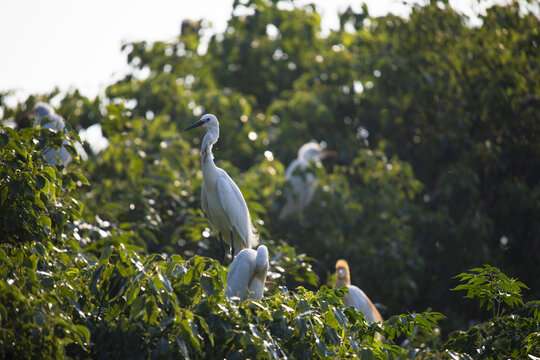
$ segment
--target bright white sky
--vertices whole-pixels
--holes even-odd
[[[153,41],[174,39],[179,33],[182,19],[204,19],[211,22],[215,32],[223,32],[231,13],[233,0],[47,0],[0,0],[0,91],[15,90],[18,100],[24,99],[28,94],[50,92],[55,86],[63,90],[78,88],[84,95],[92,97],[98,94],[128,71],[125,55],[120,52],[121,43],[139,40]],[[348,5],[354,4],[353,9],[360,9],[361,0],[314,0],[323,14],[323,29],[336,28],[338,24],[337,10],[344,11]],[[378,16],[390,12],[404,16],[408,14],[408,7],[399,0],[365,0],[372,15]],[[451,2],[467,13],[478,6],[475,0],[455,0]]]

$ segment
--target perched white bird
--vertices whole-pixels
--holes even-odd
[[[286,202],[280,213],[279,219],[284,219],[291,214],[295,214],[300,215],[305,208],[309,205],[315,192],[318,181],[312,172],[307,168],[311,165],[320,166],[322,158],[326,157],[329,153],[325,150],[316,142],[314,141],[303,144],[298,151],[298,156],[287,168],[285,174],[285,178],[290,187],[285,190]]]
[[[187,130],[202,126],[207,130],[202,142],[201,155],[201,161],[203,176],[203,182],[201,192],[202,209],[209,220],[218,233],[221,244],[221,262],[223,263],[225,253],[223,239],[231,246],[232,258],[244,248],[250,248],[257,245],[258,239],[250,217],[247,205],[238,187],[226,172],[214,164],[212,151],[212,147],[217,141],[219,137],[219,123],[216,117],[210,113],[202,116],[200,120],[186,129]]]
[[[31,114],[35,117],[34,127],[40,125],[43,119],[48,119],[52,121],[41,126],[43,128],[47,128],[54,132],[61,131],[65,131],[65,123],[63,118],[55,112],[53,108],[48,103],[38,102]],[[50,164],[55,165],[59,165],[57,159],[58,157],[63,165],[67,165],[73,160],[70,154],[64,146],[63,146],[56,150],[53,148],[45,148],[43,151],[46,161]],[[86,160],[88,157],[82,145],[77,141],[74,142],[75,148],[81,159]],[[63,144],[70,144],[68,140],[64,140]]]
[[[244,249],[238,254],[232,263],[227,274],[227,282],[226,297],[239,297],[242,301],[248,298],[253,299],[262,299],[267,273],[269,268],[268,253],[266,246],[260,245],[256,251],[252,249]]]
[[[347,287],[349,289],[349,293],[344,296],[342,300],[344,305],[347,307],[353,307],[363,313],[366,319],[371,322],[378,322],[382,323],[383,319],[377,309],[365,293],[357,287],[351,284],[349,267],[347,261],[343,260],[338,260],[336,264],[336,276],[337,278],[335,288]]]

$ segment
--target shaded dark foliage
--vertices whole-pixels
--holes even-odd
[[[539,179],[540,20],[516,3],[489,8],[480,26],[472,27],[444,1],[415,7],[409,19],[370,16],[365,6],[360,14],[349,9],[340,15],[340,28],[321,38],[319,13],[312,6],[284,8],[275,1],[235,1],[234,8],[251,8],[250,16],[232,16],[226,31],[211,38],[206,54],[196,52],[206,24],[192,25],[173,42],[131,43],[124,47],[134,72],[108,87],[104,96],[89,100],[78,92],[33,96],[11,108],[2,102],[3,117],[0,132],[0,352],[3,358],[67,357],[100,358],[116,352],[127,358],[191,357],[264,358],[360,357],[365,358],[524,358],[538,355],[539,241],[540,197]],[[219,252],[217,237],[200,210],[200,131],[187,134],[182,131],[207,111],[216,114],[221,124],[220,138],[214,149],[216,163],[230,174],[242,190],[262,242],[270,249],[272,286],[263,300],[238,304],[223,297],[226,269],[212,260]],[[110,145],[84,162],[57,167],[44,163],[42,150],[79,140],[75,132],[55,133],[24,123],[24,115],[39,101],[46,101],[61,98],[57,110],[76,131],[98,123]],[[312,169],[318,180],[316,195],[304,213],[282,221],[277,218],[284,201],[284,171],[302,144],[313,139],[324,143],[338,154]],[[385,327],[365,323],[362,315],[340,305],[341,292],[329,290],[322,284],[332,285],[333,266],[339,257],[350,261],[352,280],[380,305]],[[482,305],[461,301],[448,290],[457,286]],[[521,292],[523,284],[503,274],[513,274],[530,287]],[[141,68],[150,70],[146,78],[134,76]],[[376,333],[383,333],[387,342],[373,340]]]

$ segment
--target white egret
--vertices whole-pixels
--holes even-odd
[[[61,131],[65,131],[65,123],[63,118],[55,112],[55,111],[48,103],[38,102],[31,114],[35,117],[34,126],[41,125],[41,121],[44,119],[48,119],[52,121],[41,126],[43,128],[47,128],[54,132]],[[56,150],[52,147],[43,149],[43,153],[47,162],[53,165],[59,165],[57,158],[60,160],[62,165],[67,165],[73,160],[70,154],[64,146],[63,146]],[[75,148],[81,159],[86,160],[88,156],[82,145],[77,141],[74,142]],[[68,140],[64,140],[62,144],[70,144]]]
[[[382,323],[383,319],[377,309],[365,293],[359,288],[351,284],[349,267],[347,261],[343,260],[338,260],[336,264],[336,279],[335,288],[347,287],[349,290],[349,294],[342,298],[343,304],[347,307],[353,307],[363,313],[366,319],[371,322],[378,322]]]
[[[322,158],[326,157],[329,153],[323,149],[317,142],[312,141],[302,145],[298,151],[298,157],[286,168],[285,177],[289,186],[285,191],[286,202],[280,213],[279,219],[284,219],[291,214],[296,214],[300,215],[303,210],[309,205],[315,192],[318,181],[313,173],[307,168],[311,165],[320,166]]]
[[[247,205],[239,188],[226,172],[214,164],[212,151],[212,147],[217,141],[219,137],[219,123],[216,117],[210,113],[202,116],[200,120],[186,129],[187,130],[202,126],[207,130],[202,142],[201,155],[201,161],[203,176],[203,182],[201,192],[201,202],[203,211],[218,233],[221,245],[221,262],[223,262],[225,255],[223,240],[231,246],[232,258],[244,248],[250,248],[257,245],[258,239],[250,217]]]
[[[239,297],[242,301],[248,298],[253,299],[261,299],[263,294],[267,273],[269,268],[268,253],[266,246],[260,245],[256,251],[252,249],[245,249],[240,252],[233,261],[227,274],[227,282],[226,297]]]

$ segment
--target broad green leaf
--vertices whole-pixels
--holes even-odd
[[[4,148],[9,142],[9,136],[5,134],[1,133],[0,134],[0,150]]]
[[[105,264],[109,259],[111,255],[113,248],[113,246],[109,246],[102,252],[100,257],[98,261],[98,266],[101,266]]]
[[[170,293],[172,293],[173,290],[171,284],[168,279],[167,276],[163,275],[162,273],[158,272],[158,278],[160,279],[164,286],[166,290]]]
[[[48,182],[46,178],[41,175],[37,174],[39,175],[36,175],[36,184],[39,190],[40,188],[40,190],[44,189]]]

